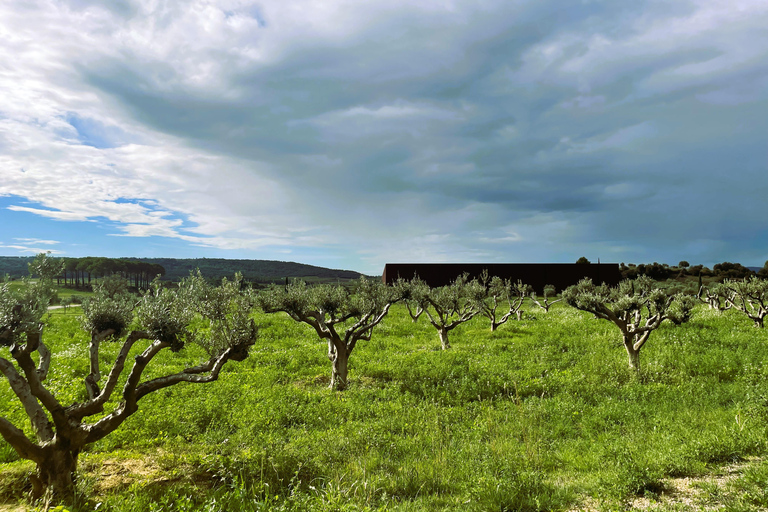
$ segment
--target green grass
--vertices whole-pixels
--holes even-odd
[[[59,286],[57,294],[59,299],[65,299],[63,298],[74,296],[82,298],[93,296],[93,292],[84,290],[80,290],[72,288],[65,287]]]
[[[93,292],[84,290],[80,290],[62,286],[58,286],[56,297],[53,302],[57,304],[63,299],[74,296],[82,299],[93,295]],[[9,286],[12,291],[18,290],[24,286],[23,280],[14,280],[9,283]],[[36,281],[34,278],[32,282]]]
[[[616,327],[558,303],[548,312],[533,310],[521,321],[510,321],[492,334],[485,318],[475,319],[451,332],[452,350],[441,352],[437,332],[423,319],[414,325],[404,308],[396,305],[369,342],[361,342],[351,357],[349,390],[340,393],[327,390],[330,371],[325,348],[311,329],[282,315],[256,315],[262,334],[248,361],[228,365],[216,384],[179,385],[146,397],[138,410],[121,428],[80,455],[82,501],[71,510],[98,510],[429,511],[568,510],[595,503],[602,510],[619,510],[637,496],[663,496],[666,479],[685,476],[705,478],[724,465],[756,459],[740,477],[715,492],[714,502],[730,510],[757,510],[768,505],[768,472],[765,461],[768,435],[768,331],[755,329],[746,317],[698,308],[691,323],[678,327],[666,324],[653,334],[641,354],[642,377],[633,377]],[[65,404],[83,398],[82,380],[87,372],[87,340],[72,312],[52,315],[45,336],[55,355],[49,382]],[[0,490],[8,501],[19,501],[19,475],[31,467],[0,442]],[[149,473],[136,475],[131,484],[102,487],[104,460],[141,461]],[[26,424],[5,381],[0,384],[0,413],[18,424]],[[180,369],[195,360],[193,349],[163,356],[158,363]]]

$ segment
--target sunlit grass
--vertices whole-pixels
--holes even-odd
[[[350,359],[350,388],[342,393],[327,390],[331,370],[325,347],[311,329],[282,315],[255,314],[262,334],[248,361],[228,365],[218,382],[208,385],[179,385],[148,396],[126,424],[82,455],[82,490],[91,492],[79,507],[88,511],[99,501],[101,510],[288,510],[556,510],[576,508],[586,500],[617,507],[633,496],[664,493],[664,478],[706,475],[719,465],[766,454],[768,415],[768,335],[737,314],[697,309],[691,323],[678,327],[666,323],[652,335],[641,355],[642,375],[638,378],[630,371],[618,331],[610,324],[557,303],[548,313],[533,309],[520,321],[511,321],[491,334],[487,319],[477,318],[451,332],[453,349],[442,352],[436,331],[423,320],[413,323],[404,308],[396,305],[369,342],[361,342]],[[55,313],[45,331],[55,357],[49,381],[65,404],[83,398],[82,380],[87,373],[87,336],[79,329],[76,315]],[[101,459],[124,450],[145,455],[156,476],[125,487],[96,491]],[[748,492],[752,498],[731,503],[765,504],[765,465],[759,465],[722,493]],[[0,410],[11,421],[24,422],[7,384],[0,385]],[[194,361],[194,349],[160,357],[161,366],[179,368]],[[0,460],[18,468],[15,455],[0,442]]]

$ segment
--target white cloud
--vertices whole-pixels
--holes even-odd
[[[57,220],[101,222],[116,244],[127,238],[170,237],[195,246],[253,253],[311,250],[314,258],[338,258],[376,270],[387,260],[555,259],[615,239],[615,247],[637,247],[624,231],[609,222],[620,202],[630,212],[659,189],[637,185],[664,176],[665,186],[685,197],[706,196],[709,184],[696,173],[710,174],[737,153],[740,167],[731,173],[758,174],[758,133],[763,133],[768,71],[768,6],[765,2],[621,3],[407,1],[253,2],[244,0],[136,1],[119,4],[86,0],[31,0],[0,5],[0,196],[22,197],[6,208]],[[725,202],[734,203],[736,184],[718,186]],[[679,207],[679,200],[657,205],[662,213]],[[757,183],[743,194],[759,195],[761,184]],[[19,247],[46,244],[19,241]],[[755,202],[739,199],[741,209]]]
[[[8,207],[9,210],[27,212],[36,214],[57,220],[76,221],[85,221],[89,219],[80,213],[66,212],[55,210],[48,210],[13,205]]]
[[[31,238],[15,238],[13,239],[19,242],[31,244],[50,245],[55,245],[61,242],[54,240],[43,240]]]
[[[45,253],[57,254],[61,254],[63,252],[47,247],[36,247],[28,245],[6,244],[0,244],[0,248],[15,250],[16,251],[34,254]]]

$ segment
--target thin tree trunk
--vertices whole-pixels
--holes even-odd
[[[349,356],[346,349],[338,350],[338,349],[334,351],[334,356],[332,360],[332,371],[330,387],[332,389],[340,391],[346,389],[348,380],[348,358]]]
[[[441,343],[442,350],[446,350],[451,348],[450,343],[448,337],[448,330],[444,328],[439,328],[438,331]]]
[[[628,355],[628,359],[629,365],[635,372],[640,373],[640,351],[634,349],[632,342],[631,341],[625,341],[624,344]]]

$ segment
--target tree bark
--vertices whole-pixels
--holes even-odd
[[[450,343],[448,337],[448,330],[445,328],[438,328],[438,332],[441,343],[442,350],[446,350],[451,348]]]
[[[341,350],[335,350],[332,359],[331,357],[332,365],[332,371],[330,388],[339,391],[346,389],[348,380],[348,361],[349,355],[346,349]]]
[[[629,341],[624,340],[624,344],[628,355],[628,359],[629,365],[635,372],[640,373],[640,350],[633,347],[631,338]]]
[[[37,465],[37,470],[32,480],[33,484],[32,499],[40,499],[45,491],[51,492],[54,498],[68,500],[74,496],[75,486],[75,473],[79,450],[71,450],[56,443],[43,450],[44,458]]]

